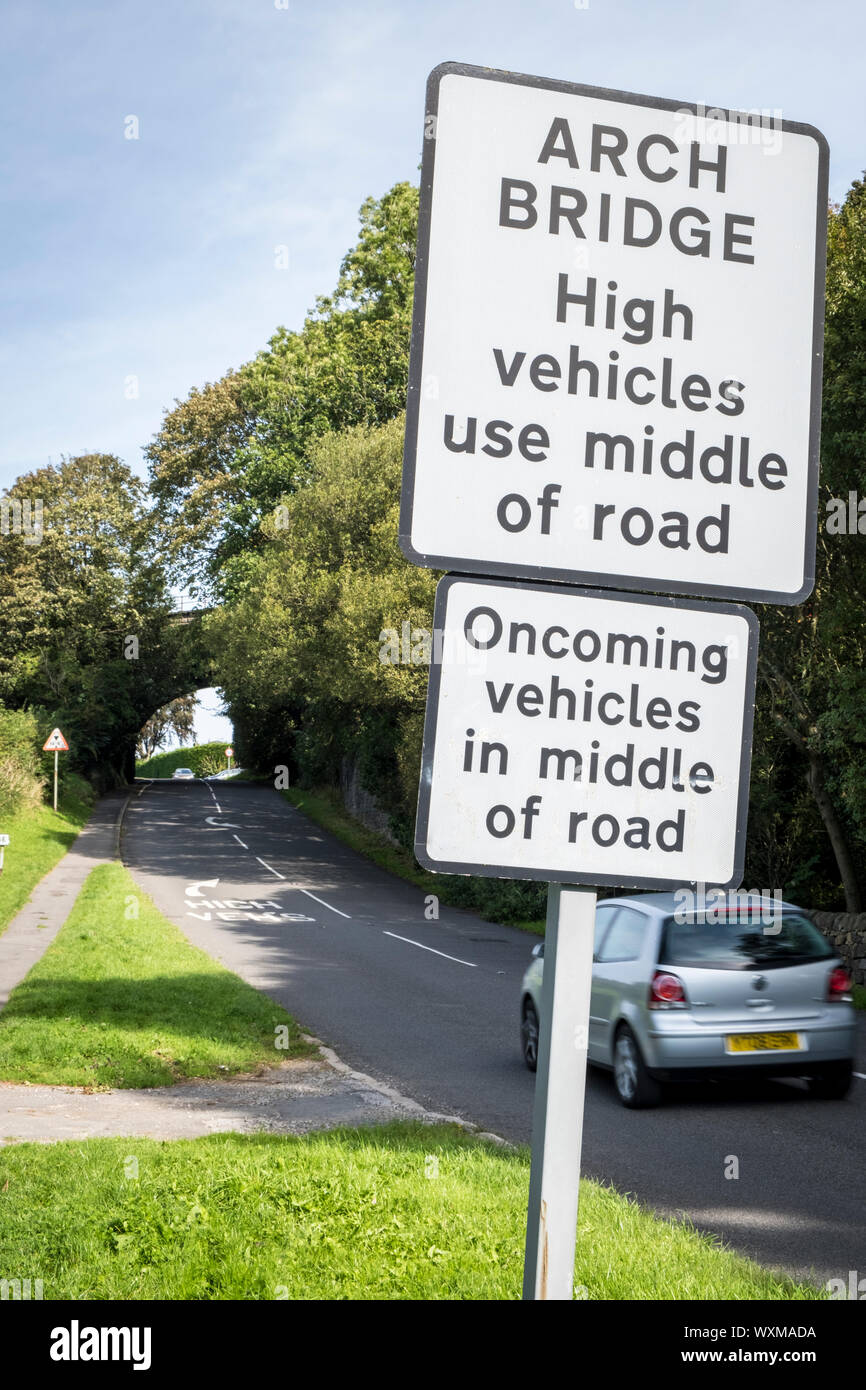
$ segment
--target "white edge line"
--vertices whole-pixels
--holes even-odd
[[[308,890],[300,889],[300,891],[327,908],[333,912],[349,920],[352,920],[349,914],[347,914],[329,904]]]
[[[265,861],[258,856],[255,856],[258,862],[266,869],[273,874],[279,879],[284,880],[286,877],[274,869]]]
[[[858,1079],[862,1079],[866,1080],[866,1074],[854,1072],[853,1076]]]
[[[452,961],[463,964],[472,968],[477,968],[477,963],[467,962],[459,958],[454,957],[418,942],[413,940],[385,930],[383,934],[408,943],[441,956]]]
[[[236,834],[232,837],[245,849],[249,849],[248,845],[243,842]]]

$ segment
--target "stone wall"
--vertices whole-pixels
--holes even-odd
[[[341,790],[344,806],[349,813],[368,828],[381,834],[394,843],[396,842],[389,828],[389,817],[377,804],[372,795],[362,787],[356,760],[352,758],[344,758],[341,769]]]
[[[818,911],[808,913],[819,929],[834,945],[843,959],[855,983],[862,985],[866,984],[866,913],[853,913]]]

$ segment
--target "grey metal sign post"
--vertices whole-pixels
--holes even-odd
[[[524,1300],[572,1300],[583,1125],[596,893],[552,884],[549,889],[545,942],[545,988],[543,992],[532,1136],[532,1153],[523,1290]]]

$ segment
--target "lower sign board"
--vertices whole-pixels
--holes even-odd
[[[753,612],[743,606],[582,590],[548,585],[448,576],[438,584],[415,850],[420,862],[433,871],[623,887],[671,887],[698,880],[726,887],[738,886],[742,879],[759,625]]]

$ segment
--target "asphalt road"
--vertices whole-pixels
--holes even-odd
[[[514,1141],[530,1140],[533,1079],[522,1064],[518,1035],[519,986],[534,938],[443,905],[438,920],[427,920],[424,892],[387,874],[328,835],[271,789],[245,783],[144,783],[131,800],[124,824],[123,858],[141,886],[193,942],[276,1000],[351,1065],[374,1076],[436,1111],[464,1117]],[[659,1110],[627,1111],[616,1101],[608,1075],[589,1070],[582,1170],[668,1215],[683,1215],[765,1264],[821,1279],[866,1277],[866,1080],[858,1079],[846,1102],[816,1102],[798,1082],[766,1082],[746,1091],[707,1085],[682,1088]],[[730,1156],[738,1158],[739,1178],[725,1178]],[[866,1047],[862,1046],[857,1070],[866,1074]]]

